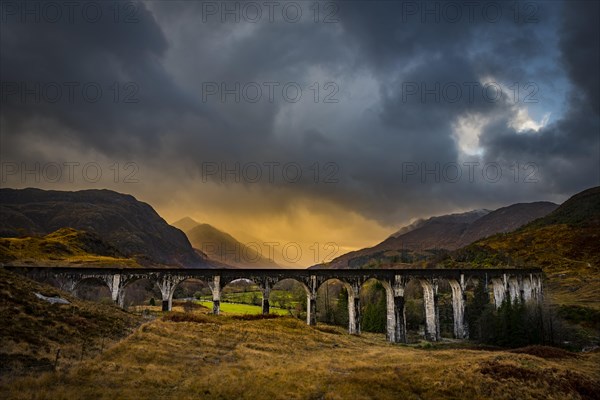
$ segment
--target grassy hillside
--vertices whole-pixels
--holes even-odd
[[[0,268],[0,354],[2,375],[9,375],[53,369],[57,352],[60,348],[59,368],[65,368],[79,360],[83,354],[84,359],[88,359],[131,332],[140,322],[140,318],[125,312],[114,305],[92,303],[80,300],[51,286],[41,284]],[[35,296],[35,292],[51,298],[55,296],[68,300],[71,304],[52,304]]]
[[[481,240],[445,256],[438,266],[453,267],[471,267],[486,268],[502,266],[541,267],[547,275],[547,293],[559,304],[589,306],[600,310],[600,188],[591,188],[572,197],[553,212],[511,233],[495,235]]]
[[[96,234],[126,257],[136,259],[137,262],[146,266],[162,266],[167,265],[185,267],[209,268],[214,267],[193,249],[184,233],[168,224],[149,204],[139,201],[132,196],[108,190],[59,191],[30,188],[24,189],[16,189],[2,188],[0,192],[0,237],[11,238],[47,235],[61,228],[71,228]]]
[[[115,248],[101,239],[98,235],[69,228],[63,228],[44,236],[34,236],[15,238],[0,238],[0,263],[15,265],[67,266],[122,267],[140,267],[135,259],[125,257]]]
[[[597,247],[600,242],[600,231],[593,227],[577,227],[562,224],[546,226],[541,228],[532,227],[509,234],[493,236],[466,247],[452,254],[451,258],[444,261],[445,267],[467,267],[490,268],[502,266],[542,267],[547,277],[547,293],[560,304],[575,304],[588,306],[600,309],[600,252]]]
[[[499,233],[510,232],[540,217],[545,216],[555,210],[559,206],[549,202],[535,202],[531,203],[518,203],[492,211],[486,210],[475,210],[463,213],[445,215],[418,221],[402,229],[375,246],[348,253],[336,258],[328,263],[315,266],[321,268],[422,268],[432,259],[436,259],[441,254],[458,249],[475,241]]]
[[[263,318],[215,316],[196,313],[173,313],[147,324],[123,341],[92,360],[85,361],[66,373],[48,373],[38,377],[28,377],[0,381],[0,390],[6,399],[51,399],[60,398],[129,399],[362,399],[370,398],[385,399],[512,399],[519,398],[570,399],[597,399],[600,392],[600,352],[577,355],[556,349],[532,348],[512,352],[421,346],[402,346],[386,343],[382,335],[364,334],[360,337],[348,335],[343,329],[326,326],[310,327],[300,320],[283,317]]]
[[[579,193],[573,196],[565,202],[556,210],[550,214],[531,223],[528,227],[540,227],[555,224],[567,224],[571,226],[600,226],[600,187],[594,187]]]

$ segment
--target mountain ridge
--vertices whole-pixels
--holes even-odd
[[[547,286],[556,303],[588,306],[600,310],[600,252],[597,247],[600,242],[600,187],[594,187],[574,195],[552,212],[509,233],[499,233],[482,239],[444,255],[431,264],[436,267],[449,268],[475,267],[480,268],[493,268],[501,266],[542,268],[547,278]]]
[[[378,264],[380,258],[389,263],[401,264],[405,267],[414,267],[415,262],[420,263],[427,259],[436,257],[439,252],[455,250],[477,240],[490,235],[515,229],[537,218],[553,211],[559,205],[549,202],[534,202],[530,203],[517,203],[491,211],[484,209],[478,209],[462,213],[455,213],[423,219],[403,228],[375,246],[369,247],[345,254],[326,264],[318,264],[310,268],[358,268],[368,265],[372,266],[373,261]]]
[[[44,236],[63,228],[70,228],[95,234],[101,237],[104,241],[117,249],[123,256],[134,259],[142,266],[172,266],[196,268],[212,268],[212,265],[193,249],[189,241],[183,232],[167,223],[149,204],[139,201],[135,197],[105,189],[93,189],[77,191],[60,191],[29,188],[25,189],[0,189],[0,213],[2,217],[0,224],[0,237]]]
[[[209,259],[235,267],[242,268],[281,268],[276,262],[266,257],[262,256],[262,250],[251,247],[239,241],[230,234],[219,229],[207,223],[199,223],[189,217],[185,217],[171,224],[180,229],[185,233],[193,247],[201,251],[207,255]]]

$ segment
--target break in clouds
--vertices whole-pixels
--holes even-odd
[[[558,200],[599,182],[599,2],[412,2],[187,2],[82,2],[1,2],[1,150],[4,186],[73,189],[108,186],[150,202],[169,220],[202,210],[234,216],[297,218],[320,215],[327,225],[369,220],[389,230],[413,218],[475,208],[492,208],[520,201]],[[69,183],[64,169],[60,184],[26,175],[24,180],[19,170],[24,165],[99,162],[106,178],[97,183],[77,177]],[[123,184],[126,162],[135,162],[138,183]],[[110,164],[119,162],[120,175],[115,186]]]

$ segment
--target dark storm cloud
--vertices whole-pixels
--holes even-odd
[[[600,26],[598,22],[600,11],[598,2],[572,2],[563,7],[564,17],[560,31],[560,48],[563,62],[573,87],[569,94],[569,105],[563,118],[534,135],[517,135],[501,126],[487,132],[482,139],[490,157],[512,159],[527,157],[538,160],[539,164],[545,171],[545,186],[541,190],[565,193],[572,193],[599,182],[600,166],[600,111],[598,98],[600,93],[599,74],[600,69],[599,54]]]
[[[92,146],[108,153],[120,151],[123,145],[137,144],[140,140],[152,142],[159,131],[189,109],[191,100],[173,83],[161,63],[168,48],[166,39],[151,13],[140,2],[136,5],[135,20],[129,23],[112,20],[111,7],[116,3],[98,2],[103,17],[93,24],[76,12],[72,20],[67,18],[67,9],[63,10],[65,17],[56,22],[40,17],[37,23],[35,13],[24,19],[16,15],[4,15],[0,45],[2,50],[1,68],[3,85],[3,135],[9,135],[24,129],[36,117],[59,126],[51,135],[56,138],[69,132],[85,146]],[[42,2],[30,2],[30,10],[35,11]],[[12,2],[23,8],[25,3]]]
[[[137,23],[7,23],[2,25],[2,81],[81,82],[134,82],[139,86],[138,103],[112,102],[32,105],[13,100],[2,102],[2,157],[28,157],[21,140],[24,131],[44,142],[74,138],[81,148],[93,148],[109,156],[125,155],[157,163],[178,177],[178,161],[196,165],[190,175],[198,177],[204,162],[297,162],[306,168],[316,162],[334,162],[339,168],[337,184],[313,184],[306,169],[303,181],[293,184],[264,180],[252,186],[266,191],[265,207],[284,211],[297,198],[323,199],[385,224],[395,224],[413,216],[448,212],[458,208],[483,207],[563,195],[598,183],[598,44],[597,2],[487,2],[500,10],[501,18],[470,2],[452,2],[463,12],[460,20],[441,12],[444,2],[428,2],[434,13],[421,14],[422,2],[338,2],[337,23],[314,23],[307,3],[303,3],[303,19],[295,24],[277,17],[274,22],[223,22],[213,16],[206,18],[203,1],[137,3]],[[554,120],[537,132],[519,132],[511,124],[518,109],[531,106],[522,102],[488,101],[478,89],[472,101],[468,99],[466,83],[477,83],[489,77],[506,86],[536,81],[540,90],[537,112],[552,111]],[[219,84],[279,82],[296,82],[304,87],[303,100],[293,104],[277,96],[274,102],[220,101],[215,95],[205,102],[202,95],[207,82]],[[469,182],[465,168],[457,182],[404,174],[407,163],[430,168],[451,163],[461,164],[466,160],[499,163],[505,172],[502,180]],[[472,116],[483,120],[478,155],[465,155],[456,140],[456,121]],[[464,92],[458,102],[407,94],[408,85],[434,85],[457,84]],[[316,79],[321,85],[329,80],[339,84],[338,104],[313,104],[308,88]],[[515,161],[536,163],[540,180],[534,184],[516,184],[508,172]],[[273,185],[282,188],[273,196]]]
[[[561,29],[561,39],[560,43],[564,62],[572,83],[576,85],[590,105],[592,112],[600,113],[600,75],[598,71],[600,67],[600,53],[598,49],[600,33],[600,3],[596,1],[590,2],[574,2],[564,6],[565,16]]]

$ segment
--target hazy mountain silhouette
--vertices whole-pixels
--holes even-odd
[[[194,248],[198,249],[205,253],[210,259],[237,267],[244,268],[279,268],[279,265],[272,260],[263,256],[258,243],[246,245],[240,242],[231,235],[216,228],[209,224],[203,223],[199,223],[188,217],[185,217],[173,223],[172,225],[184,231]]]

